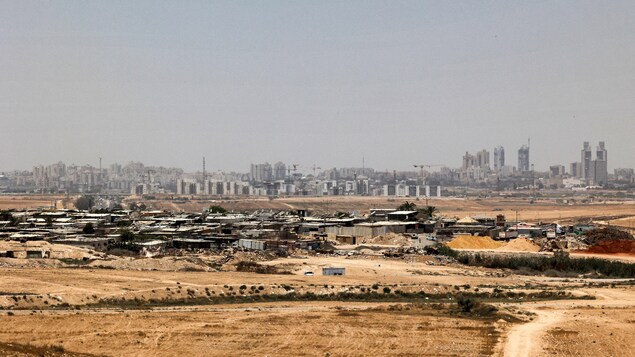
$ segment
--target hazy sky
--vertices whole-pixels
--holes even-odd
[[[102,155],[104,164],[133,161],[198,170],[205,155],[208,169],[248,171],[250,162],[278,161],[326,167],[361,166],[363,156],[367,166],[381,170],[410,169],[417,163],[441,163],[457,167],[465,151],[492,150],[497,144],[505,147],[508,164],[517,165],[517,149],[531,137],[531,161],[540,170],[552,164],[579,161],[583,141],[606,141],[610,169],[635,166],[635,1],[245,1],[0,1],[0,170],[25,169],[62,160],[68,163],[97,165]]]

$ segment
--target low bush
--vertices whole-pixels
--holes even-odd
[[[572,277],[582,274],[594,274],[599,277],[608,278],[635,278],[635,264],[598,258],[571,258],[567,252],[561,251],[554,252],[553,256],[547,256],[531,254],[518,254],[508,255],[496,254],[463,252],[459,253],[449,248],[446,253],[453,257],[456,252],[455,257],[459,263],[472,266],[479,266],[497,269],[512,269],[523,275],[528,275],[535,272],[539,274],[562,277]]]

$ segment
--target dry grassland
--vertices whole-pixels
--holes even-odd
[[[75,313],[71,312],[23,314],[2,318],[5,322],[0,327],[0,340],[10,340],[15,343],[60,346],[69,351],[89,351],[93,354],[115,356],[150,356],[203,355],[226,356],[250,355],[269,356],[349,356],[372,355],[429,356],[485,356],[494,353],[500,332],[505,327],[488,320],[460,319],[445,315],[432,308],[394,311],[368,306],[355,306],[344,309],[333,303],[317,305],[299,303],[251,308],[218,308],[212,311],[136,311],[105,313],[91,312]]]
[[[635,296],[631,287],[584,289],[582,280],[510,275],[493,270],[455,266],[430,266],[423,262],[376,258],[312,257],[279,259],[261,263],[294,267],[292,275],[270,275],[230,272],[145,271],[121,269],[17,268],[0,268],[0,305],[12,304],[15,309],[0,311],[0,354],[22,356],[89,354],[115,356],[229,355],[314,356],[398,355],[403,356],[477,356],[503,355],[511,341],[522,341],[516,345],[532,347],[524,352],[513,349],[509,356],[574,355],[582,342],[564,341],[572,332],[560,332],[556,327],[598,340],[603,336],[611,336],[615,349],[630,346],[630,328],[635,318]],[[512,315],[526,322],[507,323],[498,317],[480,318],[450,314],[447,309],[455,304],[449,299],[444,305],[362,301],[294,301],[183,305],[179,301],[240,291],[238,286],[263,287],[259,294],[281,294],[288,285],[298,292],[335,293],[368,288],[374,284],[394,290],[423,291],[429,294],[455,294],[459,289],[466,292],[489,291],[497,287],[506,291],[568,290],[577,295],[594,294],[599,300],[563,300],[520,304],[516,301],[497,303],[502,313]],[[167,299],[174,302],[148,309],[139,309],[133,304],[123,308],[99,303],[105,299],[133,302],[151,299]],[[344,266],[348,274],[341,277],[321,276],[319,270],[322,266]],[[604,314],[614,319],[598,324],[603,328],[582,332],[597,324]],[[316,271],[316,276],[304,276],[306,270]],[[527,316],[525,310],[536,314],[536,319]],[[66,307],[58,305],[62,301],[71,305]]]

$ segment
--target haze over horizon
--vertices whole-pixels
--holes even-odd
[[[517,165],[517,149],[531,137],[531,161],[539,171],[551,165],[579,161],[583,141],[589,141],[594,151],[599,140],[607,143],[609,172],[618,167],[635,167],[635,145],[630,136],[635,130],[635,7],[634,1],[482,1],[345,1],[339,2],[245,1],[118,1],[96,2],[58,1],[0,1],[0,142],[0,170],[31,169],[33,165],[57,162],[98,165],[100,155],[105,166],[115,162],[141,161],[149,165],[176,166],[192,172],[200,169],[202,157],[206,156],[208,170],[248,171],[250,163],[279,161],[323,168],[361,166],[363,156],[366,166],[381,170],[413,170],[412,164],[442,164],[458,168],[464,153],[504,146],[508,165]]]

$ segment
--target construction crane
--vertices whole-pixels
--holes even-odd
[[[312,164],[314,165],[309,167],[298,165],[300,164],[292,164],[294,175],[298,170],[299,169],[306,169],[311,170],[313,171],[313,175],[314,177],[316,176],[316,172],[317,170],[321,170],[321,167],[320,167],[315,164]]]
[[[416,164],[412,166],[416,167],[414,168],[419,168],[421,172],[422,186],[423,187],[426,201],[426,206],[428,206],[428,195],[426,191],[425,193],[426,187],[426,175],[424,175],[424,168],[439,167],[444,165],[436,164]]]

